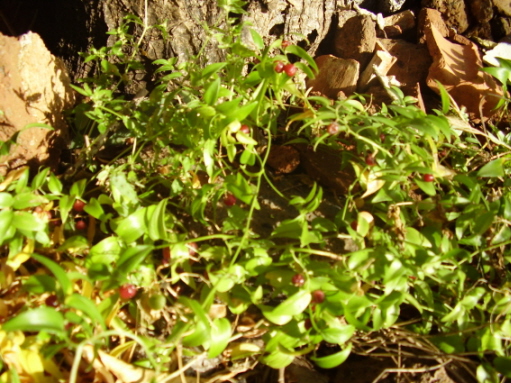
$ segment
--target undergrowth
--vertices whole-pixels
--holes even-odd
[[[444,91],[441,108],[427,115],[397,88],[389,89],[397,100],[372,113],[362,94],[336,101],[309,95],[298,75],[313,77],[318,67],[302,48],[276,40],[266,47],[261,36],[251,29],[252,45],[247,47],[240,38],[244,27],[226,16],[241,12],[241,1],[223,1],[226,19],[211,29],[211,42],[225,51],[225,61],[199,66],[205,57],[196,57],[180,64],[175,58],[156,60],[155,87],[144,100],[129,100],[118,90],[142,64],[134,60],[139,44],[128,34],[130,23],[148,26],[132,15],[116,32],[117,44],[89,52],[85,60],[95,62],[99,73],[73,88],[84,98],[72,113],[74,163],[61,175],[42,167],[34,176],[26,167],[10,172],[0,183],[1,314],[0,349],[2,382],[82,382],[114,376],[121,381],[169,382],[206,358],[211,364],[212,381],[223,381],[260,363],[279,369],[287,367],[297,356],[306,356],[321,368],[333,368],[344,362],[351,353],[370,354],[372,336],[387,330],[408,339],[413,336],[418,346],[440,360],[466,364],[479,382],[498,382],[511,376],[511,343],[510,254],[511,232],[510,153],[511,137],[491,125],[475,130]],[[343,195],[336,195],[311,182],[306,194],[278,189],[278,178],[266,164],[274,145],[302,145],[335,153],[349,182]],[[254,217],[261,208],[263,187],[287,201],[291,217],[272,224],[270,236],[255,231]],[[511,64],[502,60],[501,67],[488,70],[505,85],[510,82]],[[326,200],[335,207],[329,217],[317,212]],[[332,244],[342,242],[346,249],[341,251]]]

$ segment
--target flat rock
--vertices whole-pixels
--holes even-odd
[[[332,55],[324,55],[316,58],[315,60],[319,68],[319,72],[316,78],[307,80],[307,87],[312,89],[312,91],[320,93],[329,98],[336,99],[340,96],[349,96],[355,92],[359,76],[360,64],[355,59],[344,59],[336,57]]]
[[[467,39],[462,40],[467,45],[463,45],[447,40],[433,23],[425,23],[430,26],[425,30],[428,49],[433,59],[426,82],[430,88],[439,93],[437,81],[443,85],[459,106],[464,106],[470,118],[476,122],[487,119],[496,112],[492,110],[496,105],[499,99],[497,95],[502,95],[502,91],[491,76],[481,71],[482,61],[477,46]]]
[[[360,68],[364,69],[371,59],[373,54],[376,42],[376,24],[369,15],[358,15],[358,14],[345,21],[342,27],[338,28],[335,36],[334,51],[337,56],[344,59],[354,59],[360,63]]]
[[[421,6],[423,7],[435,9],[439,11],[448,28],[452,28],[456,30],[457,33],[463,33],[469,28],[469,20],[467,7],[464,1],[460,0],[455,1],[449,0],[422,0]]]
[[[59,59],[50,54],[40,36],[35,33],[30,32],[18,38],[5,36],[0,33],[0,109],[3,113],[0,117],[0,141],[6,141],[12,138],[18,133],[17,144],[12,146],[9,155],[0,158],[0,173],[5,173],[11,168],[27,165],[36,168],[41,165],[55,166],[60,156],[59,144],[63,144],[67,136],[67,128],[62,111],[74,105],[74,94],[63,64]],[[55,130],[50,130],[38,127],[33,127],[23,130],[27,125],[34,123],[42,123],[52,126]]]
[[[386,75],[395,77],[401,84],[401,88],[405,94],[420,99],[421,95],[418,93],[420,88],[417,83],[426,86],[426,81],[430,67],[433,61],[426,46],[421,44],[414,44],[398,39],[380,39],[379,41],[388,52],[396,59],[394,64],[390,68]]]
[[[405,10],[407,11],[400,12],[384,18],[384,36],[380,36],[383,37],[390,38],[399,36],[405,32],[410,30],[414,28],[416,24],[416,20],[414,13],[410,10]]]

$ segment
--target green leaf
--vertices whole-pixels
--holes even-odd
[[[303,59],[307,62],[312,69],[316,72],[318,71],[318,68],[316,63],[312,57],[302,48],[296,45],[289,45],[285,50],[286,53],[289,53],[294,54]]]
[[[104,210],[99,202],[96,198],[91,198],[85,206],[84,209],[85,212],[97,219],[101,219],[102,218],[104,214]]]
[[[157,205],[153,205],[147,208],[146,219],[148,232],[147,233],[152,240],[154,241],[167,239],[167,234],[165,222],[165,218],[167,199],[162,199]]]
[[[216,318],[211,324],[211,330],[210,334],[211,338],[210,348],[208,354],[208,358],[213,358],[219,355],[224,351],[228,344],[232,333],[231,329],[231,325],[230,321],[226,318]]]
[[[70,195],[74,197],[80,197],[84,194],[87,182],[87,178],[86,180],[85,178],[75,182],[71,187],[70,191]]]
[[[44,230],[47,226],[47,222],[31,213],[24,211],[19,211],[14,214],[12,219],[12,223],[11,223],[13,227],[19,230],[25,230],[38,232]]]
[[[435,196],[436,194],[435,183],[433,182],[427,182],[417,179],[415,179],[416,184],[420,187],[419,188],[427,194],[431,196]]]
[[[218,98],[218,96],[221,84],[220,78],[218,78],[213,81],[210,84],[206,90],[204,94],[204,102],[209,105],[211,106],[215,105]]]
[[[57,334],[61,335],[65,334],[65,324],[63,315],[61,313],[50,307],[43,306],[23,312],[5,323],[1,326],[3,331],[21,331],[34,332],[45,331],[49,333]]]
[[[301,313],[307,308],[311,300],[311,294],[307,291],[301,290],[296,293],[274,308],[270,308],[267,306],[262,306],[263,315],[271,322],[278,325],[283,325],[287,323],[291,320],[293,316]]]
[[[37,261],[42,264],[52,272],[59,283],[65,296],[70,295],[73,291],[73,286],[71,281],[68,277],[67,272],[59,265],[50,259],[40,255],[36,254],[32,254],[31,257]]]
[[[48,184],[48,188],[52,194],[56,194],[57,195],[61,193],[63,188],[61,181],[52,173],[50,173]]]
[[[207,79],[208,78],[213,74],[219,71],[224,68],[227,64],[226,62],[221,62],[219,63],[214,63],[207,66],[202,70],[202,75],[203,79]]]
[[[110,264],[116,262],[121,252],[121,246],[119,242],[119,238],[115,236],[111,236],[102,240],[92,247],[89,254],[90,260],[94,263],[103,263]]]
[[[337,367],[341,364],[347,359],[351,352],[352,345],[350,344],[344,349],[334,354],[323,357],[314,357],[314,356],[310,358],[318,367],[328,369]]]
[[[292,363],[295,357],[294,355],[281,352],[280,350],[276,350],[261,358],[261,361],[265,364],[274,369],[278,369],[286,367]]]
[[[131,272],[134,271],[153,249],[153,246],[147,245],[139,245],[128,248],[121,255],[116,268],[115,271],[117,275],[126,275]]]
[[[353,325],[346,325],[341,327],[333,327],[327,328],[321,331],[321,336],[322,334],[324,340],[329,343],[342,345],[343,344],[350,340],[354,333],[356,329]]]
[[[0,194],[0,208],[3,209],[10,207],[11,207],[14,201],[14,198],[10,193],[2,192]]]
[[[145,218],[146,208],[142,209],[138,209],[132,214],[121,220],[115,223],[118,225],[114,228],[114,232],[121,237],[122,240],[127,243],[132,243],[145,234],[146,230]]]
[[[499,356],[494,359],[493,363],[495,367],[496,370],[503,375],[508,378],[511,378],[511,357],[505,357]]]
[[[249,30],[252,37],[252,39],[256,47],[260,50],[264,49],[264,42],[262,38],[257,31],[251,28]]]
[[[487,177],[485,178],[494,177],[501,177],[505,175],[504,169],[503,166],[503,161],[502,157],[492,161],[486,164],[477,172],[477,176],[480,177]]]
[[[106,325],[104,319],[98,309],[95,303],[90,300],[84,296],[75,293],[66,299],[65,304],[70,307],[78,310],[82,312],[90,318],[94,324],[100,324],[103,330],[106,330]]]

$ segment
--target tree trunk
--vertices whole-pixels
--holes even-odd
[[[209,62],[217,62],[222,60],[222,53],[216,44],[206,44],[210,37],[207,28],[223,25],[225,16],[215,0],[99,0],[98,7],[101,12],[95,12],[102,17],[109,30],[114,30],[122,24],[124,16],[132,14],[143,20],[150,26],[160,24],[165,25],[170,38],[164,39],[157,29],[151,29],[142,41],[141,50],[145,56],[144,60],[177,57],[181,62],[198,53],[202,49]],[[240,21],[249,23],[263,38],[267,44],[280,37],[301,46],[312,55],[316,54],[322,42],[327,40],[332,24],[336,19],[336,11],[348,7],[354,0],[250,0],[246,6],[246,14],[241,16]],[[143,27],[138,24],[132,34],[137,40],[143,32]],[[82,61],[80,70],[76,71],[78,78],[88,74],[86,68]],[[252,43],[248,27],[242,35],[246,44]],[[117,37],[111,36],[108,40],[108,45],[112,45]],[[100,23],[91,21],[91,25]],[[85,4],[90,0],[82,0]]]

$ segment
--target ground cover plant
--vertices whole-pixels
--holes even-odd
[[[97,64],[97,74],[74,87],[84,98],[70,115],[75,131],[72,147],[76,158],[62,175],[43,168],[33,175],[25,167],[9,173],[0,183],[0,240],[1,250],[0,351],[3,382],[84,382],[92,379],[166,382],[182,376],[201,361],[208,361],[210,381],[225,381],[261,363],[282,370],[300,356],[307,356],[319,369],[331,369],[343,363],[351,353],[369,354],[383,334],[393,334],[407,346],[433,357],[435,365],[460,364],[479,382],[500,382],[511,377],[511,316],[510,281],[511,205],[510,180],[511,136],[488,123],[476,130],[444,91],[438,109],[427,115],[397,88],[389,89],[396,101],[375,111],[363,95],[335,101],[309,94],[299,76],[313,77],[317,66],[302,48],[279,39],[266,47],[261,36],[251,30],[252,46],[241,43],[241,34],[247,27],[236,22],[243,5],[241,1],[220,1],[226,18],[210,29],[211,42],[223,48],[224,62],[210,63],[200,55],[182,64],[173,59],[155,61],[154,87],[146,99],[129,101],[120,90],[142,66],[135,58],[140,42],[130,38],[130,27],[148,28],[143,21],[130,16],[119,30],[109,32],[119,37],[116,44],[87,53],[87,60]],[[306,194],[277,188],[279,177],[266,166],[274,145],[304,145],[309,150],[335,151],[349,180],[342,195],[335,195],[313,181],[304,186]],[[268,236],[255,228],[255,219],[262,206],[263,189],[286,201],[290,217],[272,223]],[[511,63],[502,60],[499,68],[486,69],[506,87],[511,79]],[[326,201],[332,206],[330,216],[318,212]],[[501,108],[505,115],[508,99],[503,98]],[[335,244],[341,242],[346,247],[340,252]]]

